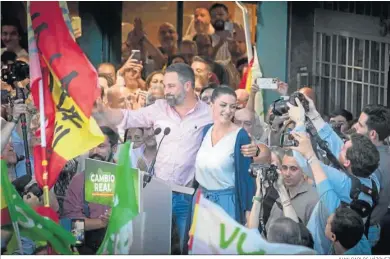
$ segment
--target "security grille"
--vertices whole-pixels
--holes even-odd
[[[314,54],[314,60],[315,82],[319,89],[321,111],[328,114],[337,108],[343,108],[352,112],[355,116],[359,114],[364,106],[368,104],[387,104],[387,92],[389,44],[384,42],[378,42],[373,40],[348,36],[347,34],[323,32],[317,29],[315,33]]]

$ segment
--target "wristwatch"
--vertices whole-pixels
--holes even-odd
[[[257,196],[253,196],[252,202],[256,201],[260,203],[262,202],[262,197]]]

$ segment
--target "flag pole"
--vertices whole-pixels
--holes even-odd
[[[247,50],[248,64],[248,66],[253,57],[253,53],[251,41],[251,35],[249,23],[249,17],[247,8],[239,1],[235,1],[237,5],[241,10],[243,15],[244,27],[246,44]]]
[[[43,195],[44,207],[50,207],[49,197],[48,176],[47,165],[48,165],[46,148],[47,144],[46,142],[45,119],[44,96],[43,88],[42,73],[41,68],[39,64],[39,58],[38,49],[36,45],[34,33],[32,28],[31,15],[30,8],[31,10],[31,3],[27,1],[27,15],[29,44],[29,48],[30,62],[34,62],[31,60],[35,60],[35,64],[30,64],[30,76],[39,74],[38,87],[39,102],[40,124],[41,149],[42,159],[41,163],[42,167],[43,188]],[[33,73],[31,68],[34,67]],[[33,56],[35,58],[30,58]],[[36,107],[38,105],[35,103]]]
[[[49,195],[48,178],[48,173],[47,168],[48,162],[46,156],[46,141],[45,120],[44,100],[43,87],[43,83],[41,78],[39,81],[39,100],[40,120],[41,142],[42,163],[43,175],[43,182],[44,206],[46,207],[50,207]]]

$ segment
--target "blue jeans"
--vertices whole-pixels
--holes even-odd
[[[375,224],[377,225],[372,225],[369,227],[368,236],[368,240],[370,244],[371,248],[375,246],[378,242],[380,238],[380,234],[381,228],[379,224]]]
[[[172,216],[176,217],[176,222],[179,234],[180,240],[180,246],[182,252],[183,250],[185,241],[188,240],[189,222],[191,210],[192,199],[192,195],[185,194],[173,192],[172,195]]]
[[[237,221],[239,220],[239,218],[236,214],[235,205],[235,188],[232,188],[220,190],[208,190],[200,186],[199,186],[193,199],[193,203],[192,210],[194,210],[195,201],[197,196],[198,192],[201,191],[205,198],[213,202],[223,208],[224,210],[229,216]]]

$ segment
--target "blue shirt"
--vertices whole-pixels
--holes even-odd
[[[350,196],[351,186],[352,188],[352,182],[349,176],[345,173],[339,170],[321,163],[321,166],[327,176],[329,181],[340,200],[349,204],[352,200]],[[323,140],[328,142],[328,146],[330,150],[337,159],[341,149],[344,144],[340,138],[327,123],[318,133]],[[298,152],[294,151],[294,157],[299,165],[306,174],[311,178],[313,178],[313,175],[309,166],[305,158]],[[373,174],[368,178],[357,177],[363,185],[372,188],[372,184],[371,179],[375,182],[378,190],[380,190],[380,185],[376,174]],[[359,195],[359,200],[363,200],[368,202],[372,207],[373,202],[371,197],[361,192]],[[295,128],[294,132],[306,132],[305,126],[300,126]]]
[[[320,254],[330,254],[332,250],[332,244],[330,240],[325,236],[325,230],[329,216],[334,213],[340,204],[340,200],[333,188],[328,178],[320,183],[317,187],[317,191],[320,197],[320,199],[316,206],[308,223],[307,226],[313,237],[314,241],[314,249]],[[360,254],[371,254],[371,248],[369,242],[364,234],[361,239],[356,246],[348,250],[345,254],[355,255]]]

